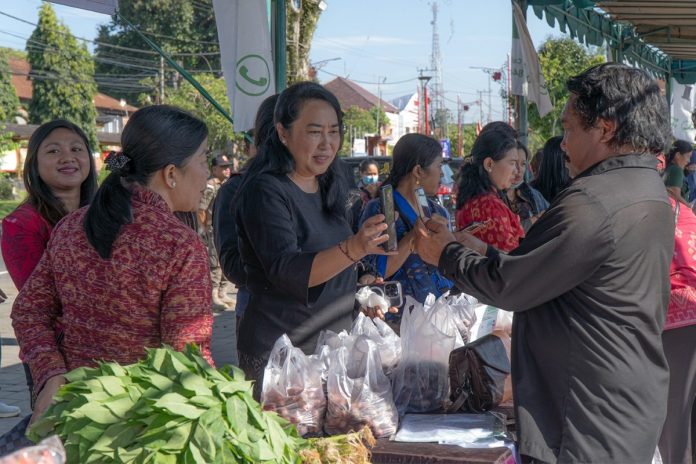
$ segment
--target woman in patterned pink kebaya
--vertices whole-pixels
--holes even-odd
[[[173,211],[195,211],[208,179],[207,154],[207,128],[203,122],[180,109],[163,105],[153,105],[139,110],[132,115],[122,134],[122,153],[112,153],[106,160],[111,172],[99,189],[91,205],[69,215],[56,225],[43,257],[16,299],[11,315],[20,350],[20,358],[29,365],[35,384],[34,418],[39,417],[48,407],[55,392],[65,382],[63,374],[74,368],[93,365],[99,360],[132,363],[142,358],[147,347],[158,347],[165,343],[179,350],[187,343],[197,343],[209,362],[212,325],[211,287],[206,251],[197,234],[174,216]],[[59,342],[55,336],[55,326],[60,321],[64,336]]]

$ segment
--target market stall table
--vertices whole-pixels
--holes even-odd
[[[454,445],[443,445],[432,443],[407,443],[390,441],[386,439],[379,439],[371,451],[373,464],[494,464],[511,464],[515,462],[511,451],[506,447],[494,448],[464,448]]]

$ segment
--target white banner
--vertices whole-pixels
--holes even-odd
[[[88,10],[110,15],[114,15],[118,7],[118,0],[50,0],[54,3],[61,4],[72,7]]]
[[[517,36],[513,36],[512,43],[511,58],[512,94],[526,97],[537,106],[540,116],[546,116],[553,108],[539,63],[537,54],[526,24],[522,10],[516,3],[512,1],[513,9],[513,18],[517,31]]]
[[[256,111],[263,100],[275,93],[274,68],[266,0],[213,0],[221,54],[222,67],[231,104],[235,132],[241,132],[253,128]]]
[[[696,130],[691,118],[692,111],[696,108],[696,87],[692,85],[685,85],[677,83],[673,78],[671,81],[672,89],[672,93],[670,105],[672,132],[675,138],[693,142],[696,136]]]

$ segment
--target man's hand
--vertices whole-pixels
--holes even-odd
[[[424,223],[420,220],[417,221],[416,227],[417,231],[416,238],[416,249],[421,259],[430,264],[437,266],[443,250],[449,243],[457,241],[453,234],[448,229],[447,224],[437,220],[432,219]]]
[[[487,244],[468,232],[462,231],[458,231],[454,234],[457,241],[467,247],[477,252],[482,255],[485,255],[487,250]]]
[[[29,426],[37,420],[43,415],[52,403],[55,395],[60,387],[66,383],[65,379],[63,375],[58,375],[50,378],[46,382],[37,397],[34,407],[32,418],[30,419]]]

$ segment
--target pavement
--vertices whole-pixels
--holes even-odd
[[[0,338],[2,345],[0,364],[0,402],[20,407],[21,411],[20,417],[10,418],[0,418],[0,436],[8,431],[21,420],[23,416],[31,414],[29,396],[23,367],[19,359],[19,348],[11,325],[10,314],[13,302],[18,293],[6,270],[4,263],[0,256],[0,288],[7,294],[8,298],[5,302],[0,304]],[[237,365],[235,313],[232,309],[221,313],[215,313],[211,346],[213,359],[218,367],[227,364]],[[236,299],[236,289],[228,294],[232,299]]]

